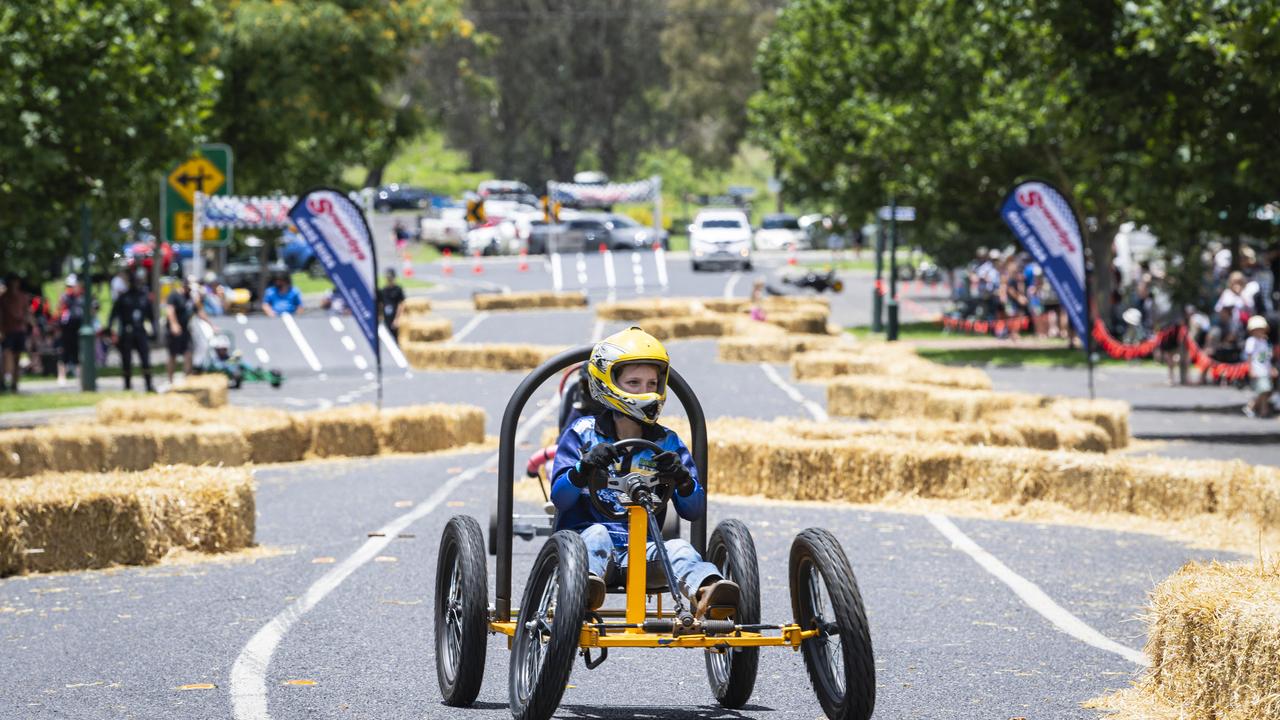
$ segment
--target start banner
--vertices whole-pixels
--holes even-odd
[[[336,190],[324,188],[311,191],[302,196],[289,212],[289,216],[315,253],[335,287],[347,304],[377,358],[379,357],[378,322],[376,311],[376,258],[372,236],[362,211],[344,194]]]
[[[201,224],[206,227],[249,229],[273,229],[286,228],[290,226],[289,211],[296,202],[296,197],[288,196],[256,197],[237,196],[204,196],[196,204],[201,214]]]
[[[562,183],[552,181],[547,183],[548,194],[552,201],[579,207],[608,207],[616,204],[648,202],[653,200],[658,185],[651,179],[629,183],[589,184]]]
[[[1086,290],[1084,246],[1080,229],[1070,204],[1052,185],[1038,181],[1029,181],[1016,186],[1005,199],[1001,209],[1002,218],[1039,265],[1060,299],[1078,336],[1087,344],[1089,336],[1088,308]]]

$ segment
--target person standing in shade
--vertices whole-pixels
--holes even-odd
[[[79,333],[86,314],[85,297],[78,283],[78,276],[72,272],[65,280],[65,289],[59,300],[58,311],[59,339],[58,386],[65,385],[69,374],[73,377],[79,361]]]
[[[124,386],[126,390],[132,390],[132,353],[136,350],[139,356],[147,392],[155,392],[152,381],[149,340],[149,334],[155,332],[153,327],[148,330],[152,315],[152,306],[145,287],[146,271],[139,268],[136,273],[129,276],[127,289],[114,301],[108,321],[108,328],[120,353],[122,366]]]
[[[168,336],[167,344],[168,356],[166,368],[169,383],[173,384],[175,367],[178,356],[183,358],[183,370],[185,374],[190,374],[192,370],[193,350],[190,326],[191,317],[198,315],[204,318],[204,312],[193,290],[194,278],[190,278],[181,287],[173,289],[168,296],[165,309],[167,322]]]
[[[273,285],[267,289],[264,295],[262,305],[263,312],[269,317],[274,317],[284,314],[300,314],[302,310],[302,300],[300,292],[292,285],[288,274],[280,274],[275,277]]]
[[[21,372],[20,361],[21,354],[25,352],[31,319],[31,309],[30,298],[24,290],[21,279],[14,275],[9,275],[0,285],[0,335],[4,336],[0,342],[3,371],[3,376],[0,382],[0,391],[9,390],[17,394]]]
[[[378,291],[378,298],[381,303],[383,321],[386,325],[399,346],[399,333],[401,322],[403,305],[406,298],[403,288],[396,283],[397,276],[394,268],[388,268],[385,272],[386,283]]]

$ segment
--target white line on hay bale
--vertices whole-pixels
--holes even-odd
[[[483,293],[473,296],[476,311],[511,310],[524,310],[587,307],[587,299],[584,294],[575,292],[517,292],[513,293]]]
[[[141,472],[46,474],[27,479],[6,481],[0,499],[0,576],[29,572],[98,568],[113,564],[143,564],[156,562],[172,549],[183,548],[207,552],[227,552],[252,545],[255,523],[254,487],[248,472],[244,469],[165,467]]]

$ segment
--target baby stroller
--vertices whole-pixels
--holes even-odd
[[[230,387],[234,389],[240,388],[245,381],[256,382],[268,382],[274,388],[279,388],[283,380],[282,374],[276,370],[258,368],[245,361],[240,351],[234,348],[234,342],[228,333],[218,332],[209,340],[207,350],[197,368],[200,373],[222,373],[228,377]]]

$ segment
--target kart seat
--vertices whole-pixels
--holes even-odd
[[[663,594],[669,592],[662,564],[657,559],[646,561],[646,592],[650,594]],[[625,594],[626,590],[625,582],[626,574],[625,568],[621,569],[611,569],[609,576],[605,578],[607,585],[607,594]]]

